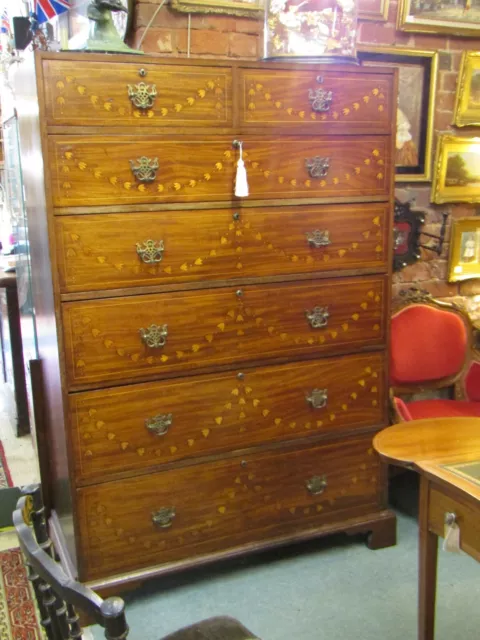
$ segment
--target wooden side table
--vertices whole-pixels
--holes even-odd
[[[446,529],[453,525],[460,529],[460,548],[480,562],[480,418],[438,418],[404,423],[387,428],[376,435],[373,442],[375,448],[384,462],[415,470],[420,474],[419,531],[419,607],[418,640],[433,640],[434,632],[438,536],[443,537]]]
[[[17,436],[28,434],[30,430],[27,394],[22,344],[20,316],[17,293],[17,281],[15,273],[6,273],[0,269],[0,335],[3,366],[3,376],[7,391],[7,411]]]

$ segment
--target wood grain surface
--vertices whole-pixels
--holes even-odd
[[[335,134],[356,131],[366,132],[368,125],[374,133],[389,133],[391,127],[392,107],[392,91],[393,77],[374,74],[360,76],[352,70],[350,73],[333,68],[329,70],[302,69],[293,74],[287,70],[269,69],[245,69],[240,71],[240,124],[246,128],[260,125],[264,127],[293,131],[307,129],[312,132]],[[325,110],[315,111],[312,106],[317,92],[331,93],[331,99],[327,104]]]
[[[210,455],[285,440],[341,433],[354,428],[382,427],[387,421],[384,382],[383,378],[384,354],[374,353],[322,359],[317,361],[251,369],[239,373],[233,372],[144,384],[70,395],[72,438],[75,453],[77,481],[81,484],[105,480],[115,474],[141,471],[150,467],[205,455]],[[328,398],[324,407],[314,408],[308,400],[314,389],[325,391]],[[146,427],[160,416],[170,416],[168,430],[155,433]]]
[[[67,377],[71,389],[107,382],[119,382],[178,373],[188,374],[220,364],[231,366],[261,358],[311,356],[339,352],[343,350],[382,344],[386,335],[383,308],[386,282],[385,277],[343,279],[269,286],[263,285],[177,293],[136,296],[124,299],[63,303],[64,330]],[[152,325],[167,326],[168,335],[164,347],[152,348],[141,342],[140,329],[148,329]],[[307,317],[316,307],[327,308],[329,316],[326,326],[313,329]]]
[[[75,292],[172,283],[266,276],[271,275],[312,273],[345,269],[376,268],[380,271],[386,269],[388,204],[358,204],[357,205],[303,206],[215,210],[122,214],[108,214],[81,216],[58,216],[55,221],[58,244],[58,265],[62,292]],[[137,243],[142,248],[147,240],[153,240],[157,247],[164,246],[159,263],[144,263],[137,253]],[[315,247],[310,241],[315,231],[327,233],[329,245]]]
[[[148,128],[161,126],[194,127],[216,126],[229,128],[232,124],[232,76],[230,68],[208,67],[193,68],[188,64],[176,66],[146,63],[142,58],[133,63],[112,63],[106,64],[101,62],[48,60],[43,62],[45,90],[46,116],[48,124],[88,126],[98,125],[122,127],[131,126]],[[144,84],[151,97],[151,107],[138,108],[129,97],[129,88],[138,94],[140,82]]]
[[[171,202],[222,201],[233,199],[236,165],[239,156],[231,137],[174,137],[162,136],[134,137],[126,136],[50,136],[49,145],[52,161],[52,194],[55,207],[63,207]],[[354,142],[348,137],[288,137],[271,139],[244,135],[242,142],[251,199],[306,198],[372,196],[383,196],[387,199],[390,189],[390,140],[388,136],[358,136]],[[159,163],[153,182],[139,182],[132,171],[130,161],[137,167],[142,156]],[[330,165],[325,177],[312,177],[305,164],[317,157],[324,159]]]
[[[78,490],[80,536],[83,573],[80,578],[84,580],[138,568],[150,564],[159,564],[234,547],[248,541],[259,541],[280,533],[286,534],[365,513],[379,504],[379,461],[372,448],[370,436],[299,449],[254,454],[83,488]],[[175,509],[175,516],[170,527],[162,528],[152,523],[152,515],[164,507]],[[326,480],[326,486],[320,494],[312,495],[305,484],[315,477]]]

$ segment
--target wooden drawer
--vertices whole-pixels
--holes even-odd
[[[445,515],[448,513],[455,513],[456,517],[456,521],[460,529],[460,546],[467,553],[480,561],[480,519],[478,513],[478,501],[473,498],[469,499],[466,495],[459,497],[454,497],[443,492],[430,485],[429,510],[429,529],[434,532],[437,536],[444,537],[445,523]]]
[[[78,510],[80,525],[81,581],[139,568],[151,564],[163,564],[234,548],[246,543],[262,542],[269,538],[289,536],[327,523],[362,514],[379,505],[380,497],[379,462],[371,447],[371,437],[362,438],[295,450],[260,453],[96,485],[78,490]],[[176,511],[172,520],[163,509]],[[154,524],[153,515],[166,526]]]
[[[386,424],[384,376],[384,354],[375,353],[247,370],[243,373],[232,372],[97,391],[72,394],[70,398],[71,416],[77,480],[81,483],[102,480],[112,474],[127,472],[192,457],[251,447],[258,444],[372,426],[380,427]]]
[[[67,303],[63,304],[66,367],[70,388],[168,375],[181,372],[190,373],[217,365],[230,366],[254,360],[298,356],[308,356],[382,344],[385,338],[385,327],[383,310],[386,281],[384,277],[354,278],[271,286],[264,285],[248,286],[238,290],[234,288],[137,296],[125,299],[113,299]],[[153,327],[162,328],[169,334],[156,339],[162,346],[151,348],[142,340],[141,330],[158,333]]]
[[[253,127],[272,128],[293,131],[303,129],[317,133],[333,133],[362,132],[389,133],[393,116],[393,88],[394,78],[392,72],[380,69],[366,72],[358,69],[304,69],[292,71],[287,69],[241,69],[240,74],[240,124],[247,130]]]
[[[153,285],[206,280],[223,280],[233,278],[304,273],[373,267],[382,270],[386,269],[388,218],[388,205],[383,204],[248,208],[236,210],[182,211],[148,213],[60,216],[56,217],[56,234],[58,241],[58,264],[62,292],[111,289],[129,286]],[[163,251],[139,257],[137,244],[142,250],[151,239],[155,242],[154,249],[163,247]]]
[[[131,63],[77,62],[57,60],[43,60],[44,84],[47,123],[53,125],[164,127],[232,127],[231,69],[227,67],[190,66],[146,63],[139,58],[137,62]]]
[[[234,197],[234,179],[238,152],[232,148],[232,137],[201,138],[190,136],[179,138],[152,136],[146,137],[50,136],[50,142],[53,202],[57,207],[110,205],[148,203],[211,201],[231,201]],[[271,139],[255,137],[244,137],[244,158],[246,163],[251,199],[265,199],[379,196],[387,198],[390,187],[390,138],[386,136],[360,136],[354,139],[347,137],[295,137]],[[141,182],[135,177],[144,157],[155,170],[145,169],[144,178],[151,177],[152,182]]]

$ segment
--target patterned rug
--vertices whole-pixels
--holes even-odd
[[[33,592],[23,563],[23,559],[19,547],[0,552],[0,640],[44,640],[33,598]]]
[[[4,450],[2,443],[0,441],[0,489],[5,488],[12,487],[13,485],[10,472],[8,467]]]

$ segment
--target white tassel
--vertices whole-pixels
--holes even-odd
[[[237,167],[235,185],[235,197],[247,197],[249,194],[248,183],[247,178],[247,174],[242,154],[242,144],[240,141],[239,145],[240,151],[240,157],[237,163]]]

